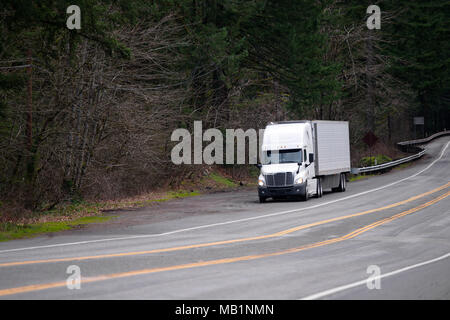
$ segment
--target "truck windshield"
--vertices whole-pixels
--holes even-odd
[[[302,161],[302,149],[290,149],[288,150],[271,150],[263,152],[263,164],[268,164],[289,163],[301,163]]]

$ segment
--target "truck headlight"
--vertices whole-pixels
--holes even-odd
[[[299,184],[303,183],[303,178],[302,177],[298,177],[297,179],[296,177],[295,184]]]
[[[265,184],[264,180],[260,179],[258,181],[258,185],[262,187],[266,185]]]

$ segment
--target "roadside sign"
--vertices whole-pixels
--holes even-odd
[[[414,117],[414,125],[424,125],[424,117]]]
[[[367,144],[370,147],[374,146],[378,140],[378,139],[372,131],[368,131],[370,132],[367,132],[363,139],[363,142]]]

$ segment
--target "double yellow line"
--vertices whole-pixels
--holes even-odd
[[[297,231],[325,224],[360,216],[393,208],[416,200],[450,187],[450,181],[449,183],[427,192],[420,194],[399,202],[382,207],[357,213],[320,221],[291,228],[274,233],[265,235],[243,238],[196,244],[167,248],[157,249],[142,251],[107,254],[99,255],[50,259],[11,262],[5,263],[1,263],[0,267],[7,267],[25,265],[34,264],[49,263],[87,260],[122,257],[140,255],[177,251],[198,248],[244,242],[259,240],[283,236]]]
[[[444,199],[450,195],[450,191],[434,199],[416,207],[402,212],[387,218],[378,221],[363,227],[343,236],[294,248],[281,251],[263,254],[213,260],[166,267],[146,269],[112,274],[86,278],[82,278],[82,283],[88,283],[128,277],[133,276],[144,275],[161,272],[178,270],[215,265],[244,261],[254,260],[264,258],[282,255],[301,251],[351,239],[378,226],[395,220],[425,208],[435,203]],[[66,286],[66,282],[56,282],[52,283],[40,284],[18,287],[0,290],[0,296],[3,296],[47,289],[62,287]]]

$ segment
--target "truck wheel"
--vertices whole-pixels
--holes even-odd
[[[261,203],[265,203],[266,201],[266,197],[263,197],[259,196],[259,202]]]
[[[317,185],[316,196],[317,198],[321,198],[323,194],[323,188],[322,190],[321,180],[319,179],[317,179]]]
[[[338,191],[341,192],[345,192],[346,188],[346,179],[344,174],[341,174],[340,177],[340,184],[338,188]]]
[[[302,199],[303,201],[307,201],[309,198],[308,191],[306,187],[305,189],[305,193],[306,194],[302,195]]]

